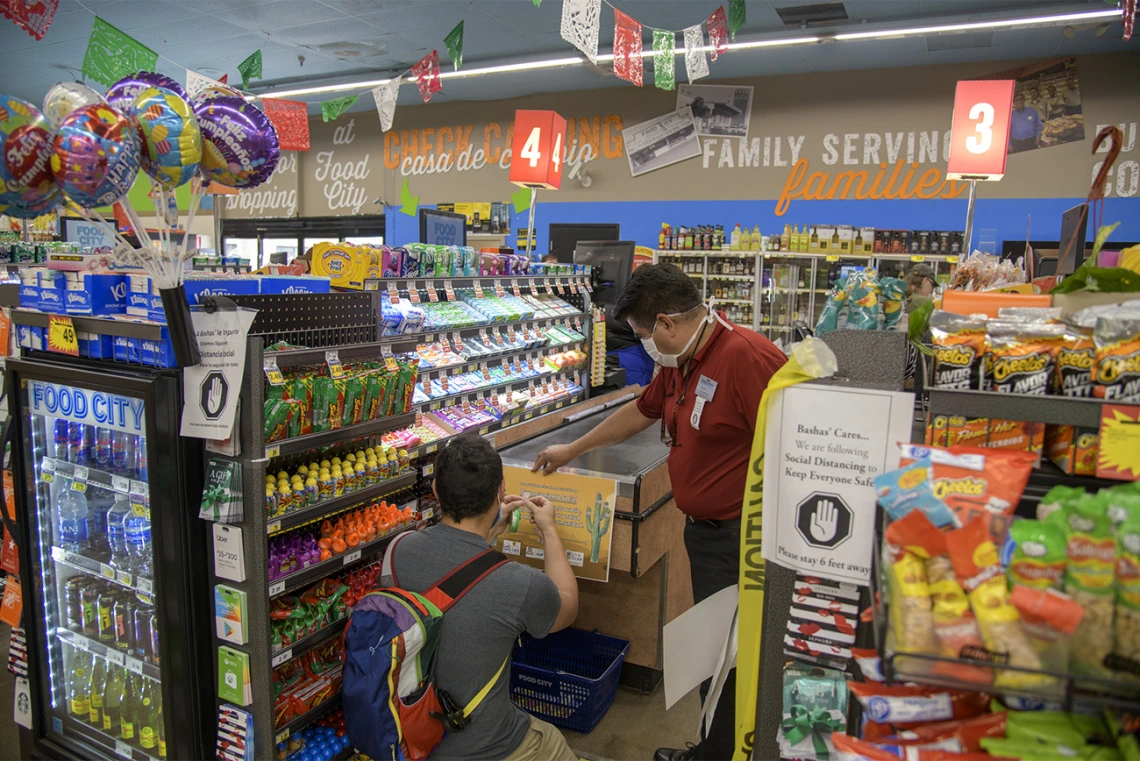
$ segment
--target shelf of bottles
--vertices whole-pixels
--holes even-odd
[[[30,414],[32,460],[36,478],[34,497],[39,533],[50,687],[51,723],[55,732],[126,758],[159,759],[166,755],[161,688],[159,602],[154,595],[144,401],[131,398],[134,415],[108,415],[106,428],[48,415]],[[138,420],[138,430],[112,422],[115,418]]]

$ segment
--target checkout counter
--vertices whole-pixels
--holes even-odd
[[[622,684],[646,692],[653,692],[662,680],[662,627],[693,605],[689,565],[683,541],[684,517],[673,501],[666,461],[668,449],[661,441],[656,425],[618,445],[593,452],[573,461],[562,470],[617,481],[617,497],[613,523],[609,582],[579,580],[579,614],[574,626],[628,639],[631,644],[623,667]],[[573,406],[547,425],[526,430],[523,425],[496,433],[495,444],[505,464],[531,466],[539,452],[549,445],[569,443],[592,429],[635,396],[627,389]]]

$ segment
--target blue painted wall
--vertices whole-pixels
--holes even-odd
[[[551,223],[620,223],[623,239],[633,239],[640,245],[656,248],[662,221],[676,225],[723,224],[728,233],[736,223],[760,226],[761,233],[782,232],[784,224],[829,223],[892,229],[931,230],[964,230],[967,202],[964,198],[949,200],[794,201],[785,217],[774,216],[775,200],[692,201],[558,202],[540,200],[536,210],[539,253],[548,251],[547,226]],[[1062,213],[1083,200],[1076,198],[1051,198],[1047,199],[978,199],[975,214],[975,247],[982,232],[994,229],[999,247],[1002,240],[1024,240],[1028,223],[1032,240],[1059,240]],[[1105,201],[1104,222],[1122,222],[1108,241],[1140,241],[1140,198],[1112,198]],[[400,213],[399,207],[387,208],[388,240],[395,244],[418,240],[418,219]],[[511,231],[527,226],[528,211],[512,215]],[[1095,234],[1090,224],[1089,239]],[[513,234],[506,245],[515,243]]]

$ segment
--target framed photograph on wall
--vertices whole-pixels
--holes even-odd
[[[648,172],[700,155],[701,148],[692,114],[686,107],[678,110],[624,129],[622,133],[632,177],[637,177]]]
[[[698,135],[709,136],[747,138],[754,88],[750,86],[678,84],[677,109],[687,108],[692,112]]]

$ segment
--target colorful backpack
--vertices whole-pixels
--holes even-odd
[[[343,706],[348,739],[356,748],[377,761],[422,761],[435,749],[448,732],[459,732],[470,723],[470,716],[503,674],[510,654],[493,677],[465,707],[458,706],[446,692],[434,686],[434,669],[444,613],[490,573],[509,561],[505,555],[490,549],[468,560],[421,594],[400,589],[391,563],[397,541],[393,542],[384,558],[382,576],[391,578],[394,586],[373,588],[353,609],[344,635]]]

